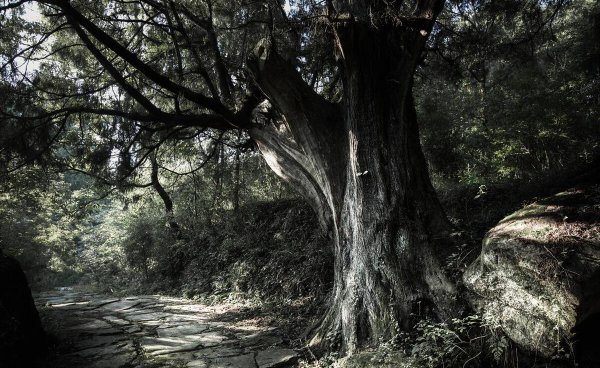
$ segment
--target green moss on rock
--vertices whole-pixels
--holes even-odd
[[[464,275],[465,283],[472,293],[470,299],[473,305],[483,316],[501,327],[508,337],[523,349],[547,358],[555,356],[561,351],[563,344],[573,341],[573,329],[591,315],[600,313],[600,294],[598,290],[589,290],[599,283],[600,271],[600,185],[591,185],[586,187],[572,189],[538,201],[506,217],[487,233],[480,256],[467,270]]]

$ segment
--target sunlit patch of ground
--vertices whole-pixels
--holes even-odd
[[[55,368],[100,367],[204,367],[261,368],[289,366],[295,364],[299,356],[297,352],[290,349],[283,331],[275,325],[268,325],[265,318],[258,317],[247,308],[233,304],[206,305],[178,298],[150,295],[121,298],[114,298],[71,290],[59,290],[36,294],[36,300],[48,332],[52,335],[55,343],[51,366]]]

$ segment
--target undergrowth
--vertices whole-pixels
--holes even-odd
[[[372,348],[361,351],[348,357],[340,358],[339,354],[334,352],[317,359],[306,359],[299,365],[304,368],[363,368],[368,367],[399,368],[427,368],[442,367],[446,368],[485,367],[518,367],[516,350],[494,322],[482,319],[479,315],[474,314],[461,318],[456,318],[442,322],[436,322],[428,320],[420,320],[410,332],[400,332],[390,340],[381,341]]]

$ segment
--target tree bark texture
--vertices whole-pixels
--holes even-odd
[[[419,315],[431,314],[440,317],[448,315],[453,308],[454,287],[447,279],[436,257],[433,236],[448,224],[430,181],[426,163],[421,148],[414,104],[411,92],[414,72],[438,8],[420,9],[421,21],[411,27],[392,24],[373,25],[357,19],[337,28],[342,57],[344,99],[340,105],[329,103],[310,88],[289,63],[284,60],[273,50],[263,45],[257,48],[255,57],[249,64],[257,85],[284,117],[279,126],[272,124],[252,129],[250,133],[271,168],[307,198],[317,213],[321,224],[333,240],[335,259],[335,278],[330,308],[313,338],[315,344],[334,343],[347,353],[372,342],[393,337],[399,329],[408,329]],[[440,2],[425,2],[437,7]]]

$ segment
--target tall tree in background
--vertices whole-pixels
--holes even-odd
[[[287,10],[279,1],[158,1],[154,0],[90,2],[58,0],[30,1],[2,0],[0,9],[17,15],[0,18],[13,32],[2,35],[3,49],[3,71],[13,85],[26,80],[30,101],[39,101],[40,110],[15,112],[14,106],[4,106],[1,117],[7,126],[42,128],[51,141],[66,131],[71,137],[105,142],[110,148],[101,152],[122,151],[132,159],[127,176],[152,156],[152,151],[168,140],[188,139],[215,130],[245,131],[255,143],[271,168],[309,200],[334,244],[335,279],[331,305],[315,336],[314,343],[330,341],[349,353],[365,343],[393,337],[398,329],[410,326],[413,315],[427,312],[440,317],[452,312],[455,291],[438,262],[433,238],[446,230],[447,223],[432,186],[421,148],[412,91],[414,76],[445,0],[292,2]],[[17,47],[23,34],[16,21],[20,5],[38,2],[47,18],[44,27],[30,29],[30,44]],[[17,64],[28,59],[47,60],[33,76]],[[105,117],[119,117],[123,123],[113,124]],[[535,4],[546,8],[547,0]]]

